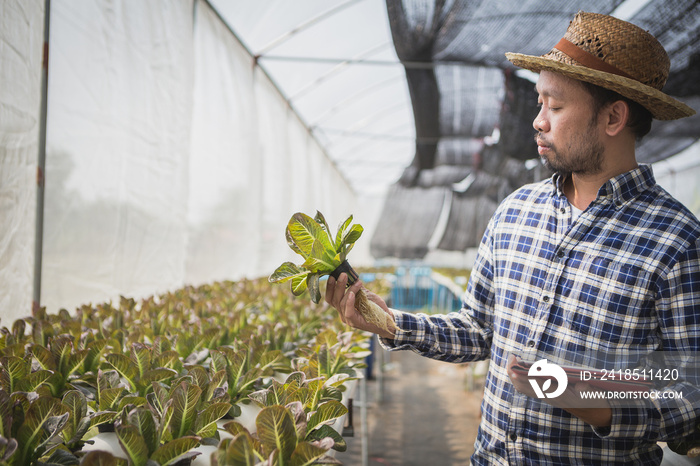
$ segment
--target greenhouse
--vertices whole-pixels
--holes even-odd
[[[700,369],[700,328],[691,307],[700,295],[700,64],[700,4],[695,0],[524,0],[2,0],[0,10],[0,465],[123,465],[470,464],[533,464],[614,464],[626,457],[645,464],[700,465]],[[600,352],[622,393],[682,393],[682,400],[598,403],[611,416],[598,425],[575,407],[537,398],[517,374],[521,368],[536,394],[579,384],[552,376],[538,386],[531,371],[547,358],[562,371],[600,363]],[[565,157],[579,148],[602,163],[569,169]],[[640,428],[632,434],[619,427],[619,410],[640,408],[625,422]],[[564,88],[592,104],[560,105]],[[655,381],[659,353],[674,381]],[[636,122],[649,117],[651,130],[635,143]],[[622,379],[624,371],[641,371],[644,387]],[[610,118],[582,124],[590,106]],[[531,365],[507,362],[516,353]],[[615,56],[638,59],[630,68]],[[592,179],[598,184],[582,205]],[[611,361],[621,347],[627,359]]]

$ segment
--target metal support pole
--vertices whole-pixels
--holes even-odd
[[[41,306],[41,283],[42,271],[43,239],[45,176],[46,146],[47,106],[48,73],[49,57],[50,5],[50,0],[45,0],[44,25],[43,50],[41,84],[41,94],[38,149],[37,174],[37,193],[35,239],[35,254],[33,296],[33,311]]]
[[[385,358],[386,352],[382,347],[376,353],[376,357],[377,361],[375,362],[376,370],[376,394],[375,399],[377,404],[381,404],[383,400],[384,384],[384,368],[386,363]]]
[[[368,398],[366,377],[362,377],[360,380],[360,388],[362,399],[360,416],[361,414],[361,425],[362,435],[361,439],[362,455],[362,466],[368,466],[368,429],[367,412]]]

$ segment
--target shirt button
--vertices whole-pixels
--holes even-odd
[[[535,341],[531,340],[529,342],[528,340],[527,346],[532,348],[533,347],[535,346]]]
[[[516,441],[517,439],[517,435],[515,433],[511,433],[513,434],[510,434],[510,438],[512,441]]]
[[[561,213],[564,214],[566,213],[566,208],[562,207],[560,210]]]
[[[544,301],[542,302],[548,303],[550,301],[550,297],[546,295],[544,296],[543,296],[542,300]]]
[[[565,254],[564,250],[560,249],[557,253],[557,257],[559,258],[563,258],[565,255]]]

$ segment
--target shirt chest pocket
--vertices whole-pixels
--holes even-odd
[[[639,264],[622,262],[609,257],[601,256],[593,258],[575,274],[574,283],[568,301],[567,319],[572,330],[583,335],[612,343],[637,344],[647,344],[650,338],[654,338],[657,324],[654,309],[654,298],[652,273]]]

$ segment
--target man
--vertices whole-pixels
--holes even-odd
[[[526,375],[513,370],[519,356],[541,358],[589,352],[604,354],[668,352],[693,356],[700,350],[700,320],[694,306],[700,302],[700,223],[689,211],[656,184],[650,167],[636,164],[634,142],[649,130],[651,118],[674,119],[692,115],[695,111],[660,91],[668,76],[669,60],[663,48],[651,35],[629,23],[608,16],[580,12],[571,23],[563,40],[543,57],[505,54],[515,65],[541,73],[536,86],[540,111],[533,123],[539,155],[557,173],[549,180],[521,188],[499,205],[482,240],[460,312],[441,316],[427,316],[390,310],[378,296],[370,297],[395,319],[396,331],[384,331],[368,324],[354,309],[354,297],[361,285],[359,281],[346,290],[347,277],[327,281],[326,299],[349,325],[378,333],[387,349],[409,349],[425,356],[455,363],[490,358],[480,427],[471,464],[660,464],[662,452],[655,442],[688,436],[700,414],[700,393],[692,380],[670,380],[673,390],[682,391],[683,398],[654,400],[635,405],[606,399],[581,403],[587,384],[571,383],[560,397],[540,399]]]

